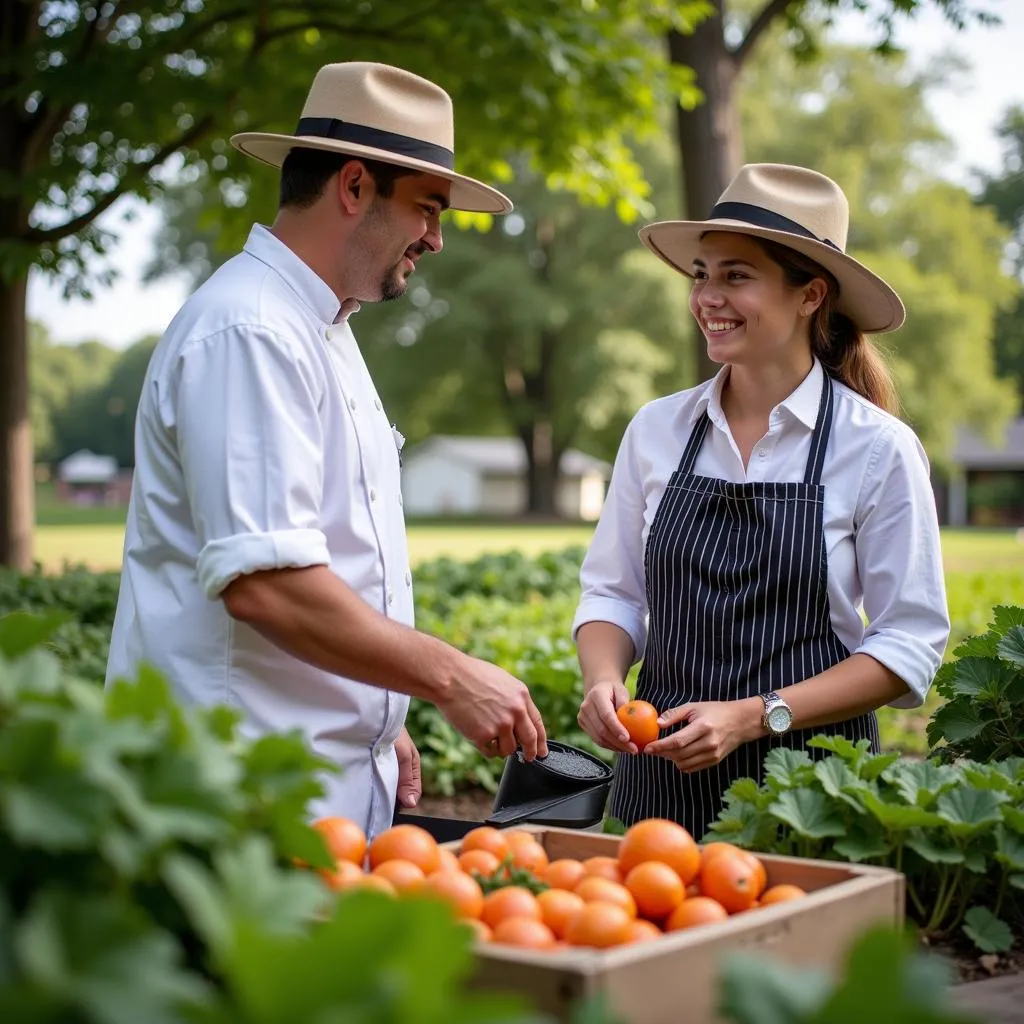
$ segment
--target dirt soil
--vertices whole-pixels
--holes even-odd
[[[482,820],[491,812],[493,804],[493,795],[480,789],[456,793],[453,797],[437,796],[423,796],[416,810],[420,813],[430,816]]]

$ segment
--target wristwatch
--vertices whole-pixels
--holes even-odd
[[[778,736],[787,732],[792,725],[793,715],[791,708],[776,692],[771,692],[760,695],[764,705],[764,713],[762,717],[762,725],[770,734]]]

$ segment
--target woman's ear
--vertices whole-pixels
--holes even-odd
[[[828,292],[827,283],[821,278],[815,278],[803,288],[803,299],[800,309],[801,316],[810,316],[817,310],[824,300]]]

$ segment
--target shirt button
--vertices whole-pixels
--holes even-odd
[[[389,588],[387,595],[387,601],[388,605],[392,605],[394,598],[393,593]]]
[[[403,505],[403,499],[401,493],[398,498],[398,503],[401,508]]]
[[[376,499],[376,490],[371,488],[369,495],[371,501],[375,501]]]
[[[349,399],[349,403],[350,409],[355,409],[356,407],[356,401],[354,397]]]
[[[405,582],[407,587],[411,585],[411,576],[409,572],[406,572],[405,577]]]
[[[379,411],[383,408],[379,399],[375,399],[374,404],[376,409]]]
[[[759,458],[766,458],[768,454],[767,449],[762,447],[757,450],[757,454]]]

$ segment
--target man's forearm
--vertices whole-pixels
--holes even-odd
[[[464,655],[440,640],[393,621],[372,608],[324,565],[301,569],[271,570],[240,577],[232,582],[221,595],[231,617],[249,625],[287,653],[328,672],[436,702],[444,700]]]
[[[579,660],[586,690],[598,682],[616,681],[623,682],[633,662],[634,648],[632,640],[624,630],[610,622],[593,621],[586,623],[579,628],[576,639]]]

